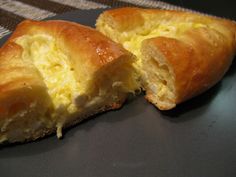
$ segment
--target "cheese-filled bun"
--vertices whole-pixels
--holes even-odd
[[[162,10],[158,9],[123,8],[108,10],[102,13],[97,20],[96,27],[97,29],[115,41],[121,43],[126,49],[130,51],[138,57],[138,61],[136,63],[136,67],[142,72],[142,83],[143,87],[146,91],[146,99],[162,110],[168,110],[173,108],[178,104],[204,92],[218,82],[223,76],[231,64],[236,51],[236,26],[235,22],[227,20],[186,12]]]
[[[45,21],[43,22],[26,20],[18,25],[15,31],[4,45],[0,48],[0,142],[19,142],[27,140],[33,140],[51,133],[56,132],[58,137],[62,137],[62,129],[79,122],[92,115],[106,110],[119,108],[125,100],[129,93],[134,93],[139,87],[138,74],[133,65],[136,59],[136,57],[122,47],[92,28],[75,23],[64,21]]]

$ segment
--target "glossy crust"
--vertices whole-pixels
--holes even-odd
[[[179,40],[175,39],[167,38],[163,38],[159,37],[149,41],[153,45],[163,54],[173,72],[175,76],[175,85],[177,97],[176,99],[176,103],[179,103],[199,94],[208,89],[221,79],[231,64],[235,51],[235,43],[232,39],[234,38],[227,38],[223,35],[214,30],[203,28],[199,29],[191,30],[184,34]]]
[[[83,80],[84,76],[80,74],[82,68],[86,70],[90,74],[94,73],[104,66],[108,65],[110,63],[114,62],[124,55],[131,56],[129,53],[120,46],[112,41],[108,38],[92,28],[75,23],[71,22],[57,20],[53,20],[44,22],[26,20],[18,25],[15,31],[5,45],[7,45],[13,41],[17,38],[25,34],[30,35],[43,34],[47,34],[54,37],[59,48],[70,54],[70,61],[74,67],[75,71],[79,80]]]
[[[157,25],[167,22],[175,24],[184,22],[200,24],[205,25],[197,28],[190,28],[174,38],[166,36],[158,36],[147,40],[142,43],[142,51],[145,52],[148,57],[156,58],[156,62],[159,62],[157,58],[159,57],[166,64],[173,79],[175,99],[170,100],[170,106],[164,106],[159,103],[154,94],[148,86],[144,84],[147,93],[146,98],[160,109],[163,110],[167,110],[173,108],[177,104],[189,99],[203,92],[211,87],[220,80],[228,69],[234,57],[236,50],[236,24],[232,21],[196,14],[185,12],[150,9],[128,8],[121,8],[119,9],[109,10],[100,15],[97,21],[97,28],[101,31],[103,31],[101,26],[99,26],[100,21],[105,21],[111,28],[120,33],[127,32],[140,28],[145,22],[145,20],[155,21]],[[144,65],[142,69],[143,71],[151,69]]]
[[[64,21],[47,21],[43,22],[26,20],[18,25],[15,31],[4,45],[0,48],[0,135],[6,131],[11,132],[19,124],[22,130],[30,127],[30,125],[38,121],[38,118],[48,119],[36,130],[32,132],[21,132],[23,137],[18,137],[14,135],[14,137],[4,139],[0,136],[0,142],[5,141],[13,142],[20,141],[26,141],[33,140],[56,131],[56,122],[48,116],[48,112],[51,108],[52,104],[48,94],[46,86],[39,72],[32,62],[24,60],[22,57],[23,48],[15,42],[17,38],[26,35],[46,34],[52,36],[56,41],[56,43],[61,50],[69,56],[72,65],[76,74],[76,79],[88,87],[100,83],[95,83],[101,81],[107,78],[101,78],[99,74],[110,71],[118,64],[122,66],[123,61],[132,63],[135,59],[132,54],[128,52],[120,45],[115,43],[108,38],[92,28],[75,23]],[[111,99],[104,103],[93,107],[71,116],[69,120],[65,121],[64,128],[81,121],[85,118],[96,113],[111,109],[118,109],[125,100],[127,93],[122,92],[116,100]],[[100,77],[97,82],[96,77]],[[119,75],[119,72],[114,73]]]

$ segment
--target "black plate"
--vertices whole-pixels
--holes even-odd
[[[38,141],[19,145],[0,146],[0,177],[14,176],[27,177],[84,177],[231,177],[236,176],[236,62],[234,62],[224,79],[214,87],[205,93],[185,103],[180,105],[172,111],[161,112],[149,103],[141,96],[125,105],[121,110],[106,113],[84,122],[70,129],[66,133],[63,140],[57,140],[56,136],[51,136]],[[87,11],[78,11],[54,17],[53,19],[61,19],[75,21],[87,25],[93,26],[96,18],[102,10],[91,10]]]

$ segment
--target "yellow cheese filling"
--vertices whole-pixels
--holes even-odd
[[[58,114],[53,116],[59,116],[60,114],[73,113],[77,110],[77,106],[75,104],[73,100],[81,94],[81,90],[83,90],[78,83],[75,78],[73,69],[68,62],[68,58],[57,46],[54,38],[48,35],[44,35],[40,34],[41,35],[35,35],[31,36],[27,35],[20,37],[16,40],[16,43],[23,47],[23,59],[33,61],[34,65],[39,71],[48,89],[48,92],[52,100],[54,108]]]

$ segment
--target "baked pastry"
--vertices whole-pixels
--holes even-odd
[[[129,93],[134,93],[136,89],[139,89],[138,75],[133,65],[136,59],[131,53],[126,50],[119,44],[115,43],[94,29],[71,22],[61,21],[49,21],[41,22],[28,20],[19,24],[14,32],[6,43],[0,48],[0,141],[16,142],[28,140],[34,140],[56,131],[58,138],[62,136],[61,129],[79,122],[92,115],[106,110],[119,108],[125,100]]]
[[[126,49],[130,51],[138,57],[137,67],[141,70],[142,74],[143,86],[146,91],[146,99],[162,110],[168,110],[174,108],[177,104],[182,102],[202,93],[211,87],[220,80],[228,69],[234,57],[236,49],[236,24],[232,21],[185,12],[172,11],[153,9],[127,8],[121,8],[119,9],[107,10],[100,15],[96,23],[96,28],[101,32],[117,42],[121,43]]]

